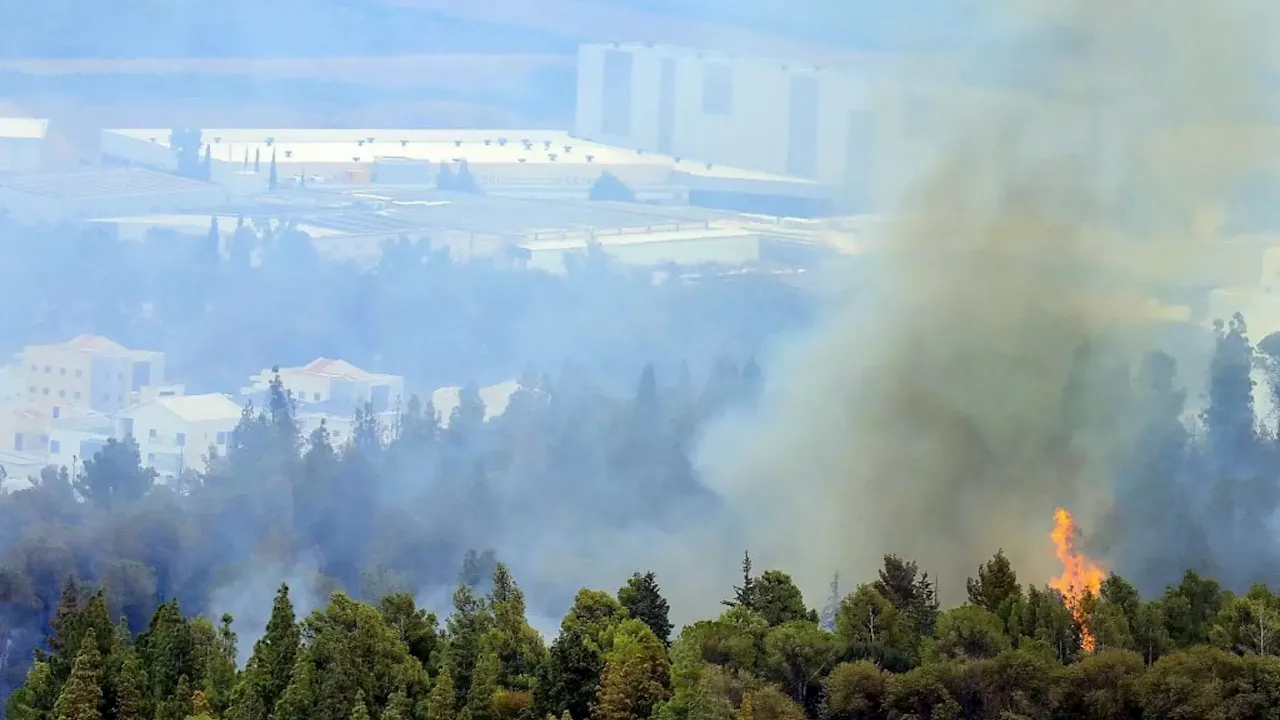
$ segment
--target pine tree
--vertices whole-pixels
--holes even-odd
[[[146,686],[146,680],[141,663],[135,652],[129,650],[124,652],[120,667],[113,684],[112,705],[110,716],[115,720],[144,720],[145,716],[144,707],[143,690]]]
[[[260,694],[263,706],[272,710],[289,685],[300,646],[300,631],[297,624],[287,584],[281,584],[277,591],[271,614],[263,637],[257,642],[250,662],[260,675]]]
[[[492,704],[493,696],[500,688],[501,663],[497,651],[486,642],[479,655],[468,694],[467,711],[471,720],[493,720]]]
[[[661,594],[654,572],[634,573],[625,586],[619,589],[617,596],[620,604],[627,609],[631,616],[645,623],[664,646],[669,645],[669,637],[673,626],[669,619],[669,604]]]
[[[370,720],[370,717],[366,702],[365,696],[363,690],[357,691],[356,699],[351,712],[350,720]]]
[[[388,700],[387,706],[384,710],[379,720],[412,720],[410,717],[410,703],[405,691],[398,689],[392,693]]]
[[[446,664],[440,671],[426,700],[425,720],[455,720],[456,714],[456,692],[450,667]]]
[[[734,586],[735,594],[734,599],[722,601],[722,604],[731,607],[740,607],[752,608],[755,598],[755,580],[752,575],[752,563],[748,552],[744,551],[742,566],[743,582],[741,586]]]
[[[840,595],[840,577],[838,572],[833,577],[829,586],[830,590],[828,598],[826,603],[821,611],[819,623],[821,628],[829,632],[834,632],[836,629],[836,619],[842,599]]]
[[[53,716],[55,720],[101,720],[103,700],[102,683],[102,658],[95,643],[85,643],[76,659],[70,676],[55,704]]]
[[[313,714],[315,682],[313,665],[305,652],[299,652],[292,671],[290,683],[276,704],[272,720],[308,720]]]

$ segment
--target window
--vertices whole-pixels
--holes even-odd
[[[81,369],[76,369],[74,372],[75,377],[80,378],[81,378],[83,374]]]
[[[731,69],[727,66],[715,64],[709,64],[704,67],[702,91],[702,109],[704,113],[719,115],[728,115],[732,113],[733,97],[733,78]]]
[[[156,429],[150,429],[148,435],[150,439],[156,439],[157,437],[157,433]]]
[[[186,433],[176,433],[176,444],[180,447],[185,447],[186,443]]]
[[[52,440],[50,444],[50,453],[56,455],[60,454],[60,441],[56,440]]]
[[[66,391],[64,390],[59,390],[58,395],[59,398],[65,398],[66,396]]]
[[[30,371],[33,372],[37,372],[38,370],[37,365],[33,364],[30,367]]]
[[[29,392],[33,395],[37,393],[37,387],[33,386],[29,386]]]
[[[314,393],[313,394],[313,401],[318,402],[321,400],[321,393],[317,392],[316,392]]]
[[[73,394],[73,399],[77,400],[81,400],[82,393],[79,391],[75,391]]]
[[[49,374],[52,370],[51,366],[46,365],[44,368],[44,373]]]
[[[156,457],[155,453],[149,453],[148,456],[148,465],[154,465]]]
[[[46,387],[45,387],[43,388],[42,389],[42,395],[46,396],[50,394],[50,388]]]
[[[22,433],[15,433],[14,440],[14,444],[13,442],[15,452],[24,452],[24,438]]]
[[[227,432],[218,432],[216,436],[216,443],[220,445],[225,445],[227,440]]]
[[[68,370],[64,367],[60,367],[59,370],[59,374],[62,376],[66,376]]]
[[[60,418],[60,407],[54,406],[52,409],[52,419],[56,419]]]

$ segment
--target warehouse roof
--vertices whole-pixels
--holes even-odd
[[[565,172],[622,166],[677,169],[690,174],[714,177],[811,183],[811,181],[613,146],[575,137],[563,131],[522,129],[501,130],[451,129],[207,129],[202,132],[203,141],[210,144],[212,159],[236,164],[256,159],[265,164],[274,155],[277,163],[301,169],[308,163],[321,164],[421,161],[433,163],[454,163],[464,160],[472,164],[525,164],[546,167],[561,167]],[[119,129],[107,131],[167,147],[171,131],[160,129]]]
[[[48,120],[43,119],[20,117],[0,117],[0,138],[19,139],[43,139],[47,132]]]
[[[108,168],[57,172],[38,171],[0,174],[0,188],[15,192],[55,199],[101,198],[172,194],[196,191],[206,191],[215,186],[200,181],[142,168]]]

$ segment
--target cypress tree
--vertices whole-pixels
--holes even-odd
[[[273,149],[269,167],[269,189],[274,191],[277,187],[278,183],[276,156],[276,151]]]
[[[95,643],[84,643],[76,659],[70,676],[55,704],[53,716],[55,720],[102,720],[103,691],[101,686],[102,678],[102,658]]]

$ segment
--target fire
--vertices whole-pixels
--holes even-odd
[[[1064,574],[1049,581],[1050,587],[1062,593],[1066,605],[1082,628],[1082,648],[1088,653],[1095,648],[1095,638],[1084,623],[1082,601],[1087,593],[1096,596],[1106,575],[1105,569],[1075,549],[1074,544],[1078,529],[1070,512],[1059,507],[1054,514],[1054,527],[1050,535],[1054,544],[1057,558],[1064,566]]]

